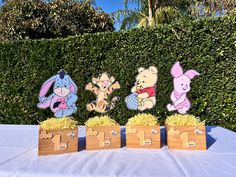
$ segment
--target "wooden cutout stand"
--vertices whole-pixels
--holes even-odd
[[[39,131],[39,135],[38,154],[39,156],[48,155],[70,153],[79,151],[78,150],[78,128],[76,128],[72,130],[69,129],[63,130],[56,131],[58,130],[51,130],[45,131],[41,129]]]
[[[158,125],[156,126],[126,126],[126,147],[129,148],[139,148],[156,149],[160,149],[161,145],[160,136],[160,126]]]
[[[86,127],[86,149],[89,150],[96,150],[107,149],[120,148],[121,146],[121,139],[120,126],[103,126],[99,127]]]
[[[170,126],[166,125],[166,130],[167,144],[169,149],[186,150],[205,150],[207,149],[206,142],[206,131],[205,126]]]

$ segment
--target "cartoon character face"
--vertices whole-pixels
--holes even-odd
[[[178,92],[179,93],[185,93],[189,92],[190,88],[190,84],[191,80],[185,75],[183,75],[178,78],[174,78],[174,90]]]
[[[137,90],[153,86],[156,84],[157,80],[157,68],[153,66],[152,66],[147,69],[143,68],[142,67],[138,69],[139,74],[137,75],[135,85],[137,89]]]
[[[102,91],[106,91],[112,84],[115,80],[115,78],[113,76],[109,77],[110,76],[106,73],[102,73],[98,78],[94,78],[93,77],[92,82],[97,85],[100,89]]]
[[[64,70],[60,72],[59,75],[55,81],[53,89],[55,94],[59,96],[63,97],[67,96],[70,92],[70,83],[69,79],[65,74]]]
[[[77,90],[77,86],[76,85],[72,80],[69,75],[67,75],[65,71],[63,69],[59,71],[58,74],[53,76],[45,82],[42,86],[40,90],[40,92],[39,96],[41,97],[46,95],[53,83],[53,92],[57,95],[61,97],[66,97],[70,93],[76,94]]]
[[[191,79],[198,75],[200,75],[197,71],[193,70],[192,69],[187,71],[184,73],[182,68],[179,63],[180,62],[176,62],[173,66],[171,70],[171,73],[174,78],[174,90],[179,93],[186,93],[190,91],[191,87],[190,88]]]

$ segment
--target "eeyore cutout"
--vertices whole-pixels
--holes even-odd
[[[65,71],[65,70],[61,69],[58,73],[58,74],[53,76],[46,81],[45,81],[41,87],[39,94],[39,102],[37,105],[38,108],[45,109],[49,107],[54,114],[55,117],[60,118],[71,115],[77,111],[76,102],[78,98],[76,94],[77,92],[77,87],[76,85],[70,77]],[[46,97],[46,95],[52,85],[53,85],[53,93]]]

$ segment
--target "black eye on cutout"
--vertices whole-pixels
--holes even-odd
[[[65,85],[64,83],[64,87],[67,87],[66,83]]]
[[[59,87],[59,84],[58,84],[55,86]]]
[[[182,86],[184,85],[182,84],[181,84]]]

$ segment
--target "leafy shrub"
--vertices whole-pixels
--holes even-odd
[[[42,0],[8,0],[4,6],[0,10],[0,40],[16,40],[30,38],[28,39],[51,38],[62,37],[66,37],[70,35],[74,35],[84,33],[91,33],[109,31],[114,31],[113,22],[109,15],[93,7],[88,3],[79,3],[72,0],[55,0],[49,3]]]
[[[109,112],[110,116],[115,118],[117,122],[124,125],[130,117],[135,115],[139,112],[127,110],[124,100],[127,95],[129,95],[137,74],[137,68],[141,66],[146,67],[153,65],[157,66],[159,73],[159,78],[157,84],[157,104],[152,110],[144,111],[159,117],[160,123],[164,123],[165,118],[173,113],[168,113],[166,106],[170,101],[170,95],[173,88],[170,68],[175,61],[179,60],[184,68],[195,68],[201,75],[193,80],[192,84],[192,88],[188,95],[192,103],[192,107],[188,113],[200,117],[201,121],[205,120],[207,125],[219,125],[236,130],[236,111],[235,107],[236,101],[236,23],[235,18],[224,17],[224,18],[205,19],[189,22],[180,22],[175,24],[160,26],[155,29],[136,29],[126,32],[114,32],[80,35],[64,39],[44,40],[29,40],[14,42],[6,42],[0,44],[0,101],[0,123],[36,124],[40,121],[52,116],[51,110],[39,110],[36,106],[38,102],[38,94],[41,84],[63,67],[77,84],[79,89],[78,94],[78,113],[72,116],[82,124],[89,118],[100,114],[86,111],[85,105],[95,98],[93,94],[84,89],[86,83],[90,82],[92,77],[97,75],[105,71],[114,76],[121,83],[121,89],[116,91],[115,94],[121,97],[121,101],[117,105],[117,107]]]

